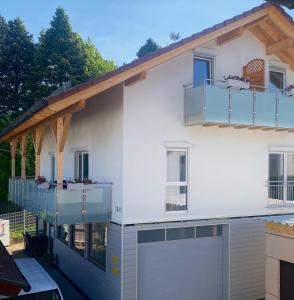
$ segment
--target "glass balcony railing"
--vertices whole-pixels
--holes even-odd
[[[253,126],[261,127],[294,129],[294,97],[289,97],[282,91],[269,91],[263,88],[259,87],[255,89],[237,89],[233,87],[228,87],[224,81],[209,81],[185,86],[185,121],[186,125],[201,124],[219,124]]]
[[[41,185],[36,184],[34,180],[25,180],[17,178],[11,178],[9,181],[9,200],[13,202],[24,209],[31,211],[51,223],[59,225],[62,224],[72,224],[98,222],[106,222],[111,220],[111,184],[96,184],[91,187],[91,185],[86,186],[82,189],[76,189],[72,190],[66,189],[59,189],[44,187]]]

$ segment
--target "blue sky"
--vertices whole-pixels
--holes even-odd
[[[48,27],[56,7],[61,6],[65,9],[70,18],[73,30],[79,33],[85,38],[90,37],[105,58],[112,59],[119,65],[129,62],[135,58],[138,49],[148,37],[153,37],[162,47],[170,42],[168,34],[172,31],[180,33],[181,37],[185,37],[249,9],[262,3],[264,1],[252,0],[241,1],[231,0],[209,0],[205,1],[195,0],[85,0],[38,0],[4,0],[1,5],[0,12],[7,20],[17,17],[23,19],[29,31],[37,38],[41,29]],[[294,17],[294,11],[289,13]]]

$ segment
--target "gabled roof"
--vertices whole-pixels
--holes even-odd
[[[133,77],[141,73],[197,47],[207,42],[223,36],[225,40],[229,38],[240,28],[249,30],[267,46],[280,47],[294,39],[294,23],[292,18],[279,6],[269,3],[265,3],[261,5],[195,34],[174,43],[142,58],[136,60],[104,75],[84,83],[78,85],[56,96],[51,96],[39,101],[24,113],[7,128],[0,133],[0,140],[10,140],[31,129],[39,125],[47,119],[59,112],[82,100],[87,100],[95,95],[116,85],[120,84]],[[283,61],[290,64],[294,69],[294,51],[293,47],[286,47],[286,51],[279,51],[277,56]],[[290,39],[285,41],[283,39]]]

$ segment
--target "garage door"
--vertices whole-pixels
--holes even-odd
[[[215,300],[222,299],[222,260],[222,238],[221,234],[207,237],[203,236],[184,239],[167,240],[165,233],[164,241],[153,242],[152,239],[147,240],[138,244],[138,300],[160,300],[164,299],[173,300]]]

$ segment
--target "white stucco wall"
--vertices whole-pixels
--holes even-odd
[[[147,72],[147,79],[133,86],[124,88],[124,155],[123,159],[124,169],[124,189],[123,216],[124,222],[128,223],[205,218],[256,215],[260,214],[277,213],[277,209],[271,210],[266,207],[267,200],[268,158],[269,149],[273,146],[287,146],[294,147],[294,134],[270,131],[239,129],[225,128],[221,129],[216,127],[206,128],[198,126],[184,127],[184,92],[183,85],[192,82],[193,66],[193,53],[191,52],[180,56]],[[189,143],[193,146],[189,149],[189,183],[188,212],[182,213],[165,213],[166,189],[166,142],[177,142]],[[240,38],[215,49],[216,56],[215,79],[223,79],[224,75],[232,74],[241,75],[243,66],[254,58],[264,58],[266,62],[266,75],[272,57],[265,56],[264,46],[250,34],[246,33]]]
[[[81,111],[74,114],[66,142],[64,153],[64,179],[74,178],[74,151],[85,150],[89,151],[89,178],[99,182],[113,182],[112,193],[112,215],[114,221],[121,222],[121,213],[118,213],[116,207],[121,207],[122,195],[122,150],[123,134],[122,130],[123,118],[123,111],[122,86],[118,86],[96,96],[86,102],[86,107]],[[45,136],[41,157],[41,174],[50,180],[50,154],[55,153],[55,143],[51,131],[48,129]]]

